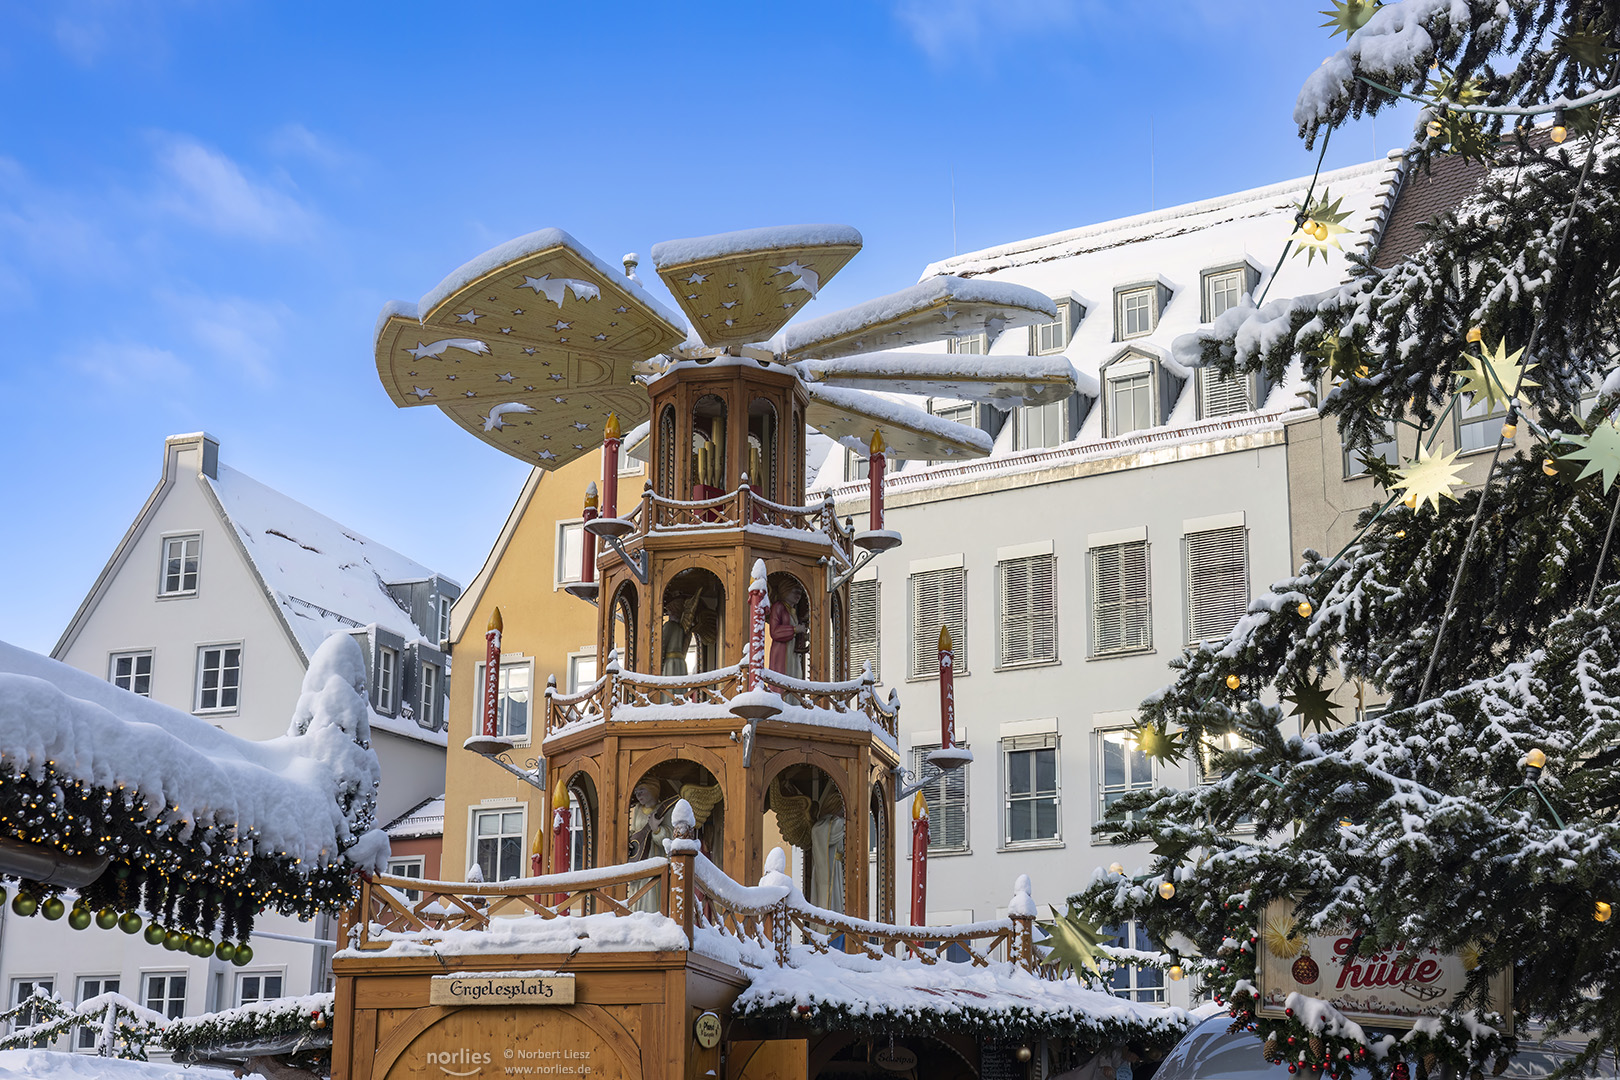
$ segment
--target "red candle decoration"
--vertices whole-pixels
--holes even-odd
[[[617,517],[618,460],[620,447],[622,442],[620,425],[615,413],[610,412],[605,427],[605,437],[603,453],[603,475],[601,513],[605,517]]]
[[[571,869],[571,847],[570,838],[571,812],[568,791],[563,780],[560,776],[552,792],[553,822],[553,873],[568,873]]]
[[[872,532],[882,531],[884,527],[884,481],[886,466],[885,443],[879,430],[875,430],[870,442],[869,467],[869,527]]]
[[[595,581],[596,537],[587,530],[582,529],[582,562],[580,578],[582,582],[590,583]],[[583,521],[588,523],[598,517],[598,490],[594,481],[588,485],[583,510]]]
[[[939,678],[941,709],[941,749],[954,748],[954,696],[953,643],[948,627],[941,627],[939,639]]]
[[[486,664],[483,691],[483,713],[482,734],[487,738],[497,738],[499,693],[499,676],[501,645],[502,619],[498,606],[493,611],[486,634]]]
[[[927,805],[923,793],[919,790],[914,796],[913,802],[911,924],[915,926],[926,925],[927,862],[927,854],[930,841],[930,829]]]

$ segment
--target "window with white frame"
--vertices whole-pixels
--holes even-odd
[[[1055,602],[1055,556],[1049,553],[1000,560],[997,565],[998,619],[998,668],[1057,661],[1057,620]]]
[[[417,720],[421,726],[431,728],[436,726],[439,719],[441,691],[440,668],[435,664],[424,662],[421,666],[421,697]]]
[[[981,355],[987,353],[988,349],[987,335],[980,333],[963,335],[949,340],[949,352],[957,354],[964,354]]]
[[[390,876],[421,879],[425,876],[425,859],[421,856],[409,856],[405,857],[389,858],[387,872]],[[413,903],[420,899],[420,891],[411,889],[401,890],[408,900]]]
[[[965,620],[965,568],[955,566],[913,574],[910,579],[911,603],[911,678],[923,678],[939,675],[939,632],[942,627],[949,627],[953,645],[952,654],[954,675],[961,676],[967,672]]]
[[[931,412],[942,419],[967,426],[974,426],[974,406],[970,403],[957,403],[953,404],[931,404]]]
[[[1506,403],[1499,403],[1493,410],[1483,395],[1477,395],[1472,401],[1462,406],[1456,414],[1458,449],[1464,453],[1495,448],[1506,419]]]
[[[187,977],[184,973],[172,972],[147,972],[142,974],[145,1007],[170,1019],[181,1017],[185,1014],[187,987]]]
[[[199,647],[197,654],[197,672],[194,700],[194,712],[204,712],[235,710],[239,703],[242,647],[237,643]]]
[[[503,737],[524,738],[529,735],[532,689],[532,661],[507,661],[503,656],[498,675],[497,700],[497,734]],[[481,703],[483,699],[485,665],[481,662],[476,665],[477,692],[474,698]]]
[[[582,521],[569,522],[558,522],[557,527],[557,560],[555,579],[558,586],[582,581],[584,544],[587,535],[584,531]]]
[[[54,978],[13,978],[12,985],[11,1005],[14,1009],[36,994],[47,996],[54,995]],[[37,1008],[30,1007],[17,1015],[10,1023],[11,1033],[45,1022],[46,1018]],[[49,1039],[39,1039],[32,1042],[35,1047],[49,1046]]]
[[[879,582],[875,579],[851,581],[849,588],[849,668],[851,676],[858,678],[865,667],[869,664],[874,681],[881,681],[879,638]]]
[[[965,853],[969,851],[968,823],[968,767],[939,772],[921,788],[929,813],[929,853]],[[921,776],[933,769],[927,762],[927,755],[940,748],[938,744],[914,746],[911,751],[912,774]]]
[[[398,661],[397,651],[391,647],[380,646],[377,650],[377,708],[380,713],[391,714],[394,708]]]
[[[588,652],[568,655],[567,693],[571,694],[576,693],[595,682],[598,677],[598,670],[595,652]]]
[[[844,462],[844,482],[853,482],[865,480],[869,478],[869,457],[858,454],[852,450],[846,450]]]
[[[1152,647],[1151,620],[1151,600],[1147,541],[1140,540],[1090,548],[1092,599],[1091,652],[1099,656],[1147,649]]]
[[[186,536],[172,536],[163,538],[163,561],[161,569],[159,595],[170,596],[193,594],[198,589],[200,550],[200,533]]]
[[[497,809],[473,809],[474,860],[480,868],[486,882],[509,880],[524,876],[523,858],[524,840],[524,812],[522,808],[503,807]]]
[[[1061,840],[1060,796],[1058,763],[1059,737],[1055,732],[1002,739],[1000,744],[1004,779],[1004,845]]]
[[[1034,325],[1030,329],[1030,354],[1037,355],[1060,353],[1066,348],[1072,335],[1075,322],[1075,304],[1070,300],[1055,300],[1058,315],[1055,320]]]
[[[259,972],[238,972],[236,978],[236,1003],[237,1007],[283,997],[283,974],[279,972]]]
[[[1015,448],[1020,450],[1055,447],[1067,440],[1066,417],[1066,401],[1060,400],[1043,405],[1019,407],[1016,411],[1015,430]]]
[[[1201,418],[1208,418],[1240,414],[1250,411],[1253,407],[1250,396],[1251,380],[1249,374],[1238,372],[1228,375],[1211,368],[1202,368],[1197,371],[1196,382],[1198,393],[1198,411]]]
[[[631,475],[640,473],[643,468],[643,463],[630,455],[628,440],[623,440],[620,444],[617,456],[616,468],[619,475]]]
[[[1150,334],[1156,326],[1157,317],[1158,287],[1151,285],[1145,287],[1119,292],[1117,299],[1117,341]]]
[[[1242,267],[1204,274],[1204,322],[1211,322],[1226,311],[1237,306],[1244,291],[1246,272]]]
[[[1399,451],[1393,422],[1389,422],[1384,425],[1384,436],[1366,448],[1356,448],[1349,446],[1343,447],[1343,459],[1344,477],[1347,479],[1367,474],[1366,461],[1382,458],[1385,462],[1393,466],[1399,465]]]
[[[153,665],[153,653],[150,649],[112,654],[110,658],[109,679],[116,686],[141,696],[150,696]]]
[[[1237,525],[1186,534],[1184,543],[1187,608],[1187,642],[1196,642],[1224,637],[1245,613],[1249,599],[1249,577],[1246,526]]]
[[[82,1006],[87,1002],[104,994],[119,992],[121,980],[116,976],[80,976],[78,980],[78,992],[75,1004]],[[84,1025],[78,1028],[74,1043],[74,1049],[82,1051],[94,1050],[102,1028],[101,1023]]]
[[[568,792],[570,813],[568,829],[569,833],[570,867],[574,870],[586,869],[586,842],[589,829],[584,806],[580,800],[578,792],[571,788]]]
[[[1113,966],[1109,976],[1111,990],[1115,996],[1138,1002],[1161,1003],[1165,1001],[1165,973],[1159,968],[1118,963]],[[1149,953],[1163,952],[1161,946],[1134,919],[1123,924],[1105,928],[1103,933],[1113,939],[1106,942],[1116,948]]]
[[[1102,823],[1110,807],[1122,797],[1133,792],[1151,788],[1154,783],[1152,757],[1143,750],[1134,729],[1123,728],[1097,731],[1099,768],[1098,785],[1099,796],[1097,822]]]
[[[451,613],[453,604],[452,598],[441,596],[438,602],[438,611],[437,620],[438,640],[441,644],[449,640],[450,632]]]
[[[1107,380],[1109,433],[1115,436],[1155,426],[1153,403],[1152,369],[1128,374],[1110,375]]]

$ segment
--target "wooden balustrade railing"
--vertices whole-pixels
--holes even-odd
[[[675,826],[669,856],[624,865],[495,883],[458,883],[379,875],[362,877],[359,901],[343,921],[352,949],[381,951],[400,938],[427,945],[449,931],[486,931],[494,918],[533,915],[547,920],[594,912],[627,917],[645,897],[652,896],[661,912],[679,924],[689,944],[697,930],[712,931],[757,947],[743,954],[748,963],[791,965],[795,940],[819,954],[840,950],[875,959],[914,957],[924,963],[963,962],[979,967],[1006,960],[1039,975],[1041,963],[1033,941],[1034,915],[1026,913],[964,926],[914,927],[868,921],[807,905],[780,869],[780,852],[773,852],[762,884],[750,887],[734,882],[698,850],[690,807],[681,802],[672,816]],[[1013,910],[1033,913],[1026,879],[1021,879]]]
[[[846,563],[853,557],[853,531],[839,521],[830,498],[816,504],[795,506],[776,503],[755,492],[746,484],[728,493],[705,500],[678,500],[659,495],[648,488],[644,489],[640,503],[631,511],[620,516],[636,526],[622,540],[628,546],[649,532],[664,530],[719,529],[754,525],[825,536]],[[613,557],[605,549],[602,559]]]

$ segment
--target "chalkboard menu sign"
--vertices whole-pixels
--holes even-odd
[[[1024,1080],[1027,1068],[1016,1060],[1016,1045],[991,1040],[981,1042],[979,1080]]]

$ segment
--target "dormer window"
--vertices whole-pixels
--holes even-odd
[[[1019,407],[1016,412],[1015,449],[1023,450],[1056,447],[1068,439],[1067,412],[1068,400],[1061,400],[1044,405]]]
[[[1163,424],[1173,401],[1178,384],[1164,372],[1157,357],[1141,350],[1133,348],[1125,350],[1102,367],[1105,430],[1108,436],[1113,437]]]
[[[987,335],[983,333],[976,333],[951,339],[949,343],[949,352],[957,354],[963,354],[982,355],[988,352],[988,344]]]
[[[845,459],[844,478],[845,482],[854,482],[868,479],[869,473],[869,460],[868,456],[861,455],[852,450],[845,450]]]
[[[1156,329],[1160,314],[1169,297],[1169,290],[1161,281],[1150,281],[1118,287],[1115,292],[1115,340],[1122,340],[1149,335]]]
[[[1201,368],[1196,375],[1198,394],[1198,411],[1200,419],[1205,419],[1246,413],[1254,408],[1252,392],[1255,380],[1251,374],[1240,372],[1225,376],[1213,368]]]
[[[1031,326],[1029,350],[1031,355],[1043,355],[1059,353],[1066,349],[1082,312],[1078,305],[1072,298],[1054,300],[1059,315],[1055,320]]]
[[[951,422],[969,426],[975,426],[974,405],[970,403],[942,404],[930,402],[930,410],[934,415]]]
[[[1260,272],[1246,261],[1208,269],[1202,272],[1202,322],[1208,323],[1213,321],[1226,311],[1236,307],[1245,293],[1253,293],[1259,282]]]

